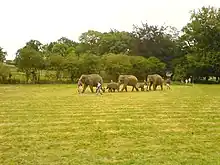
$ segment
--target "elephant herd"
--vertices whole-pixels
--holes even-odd
[[[153,85],[153,90],[156,90],[157,86],[161,86],[161,90],[163,90],[163,86],[164,80],[159,74],[154,74],[152,75],[148,75],[146,80],[143,81],[145,82],[138,82],[138,80],[136,76],[132,75],[119,75],[118,80],[118,82],[113,82],[112,80],[109,84],[108,82],[106,89],[109,91],[107,92],[124,91],[124,89],[127,93],[127,86],[131,86],[132,87],[132,91],[134,91],[134,89],[139,92],[139,88],[142,92],[143,91],[145,90],[144,86],[147,86],[147,91],[152,89],[151,88]],[[98,74],[83,74],[79,79],[83,85],[83,89],[81,93],[84,93],[87,87],[89,86],[92,93],[93,91],[93,87],[97,87],[98,82],[102,84],[102,86],[101,90],[104,92],[105,92],[105,88],[103,86],[103,78]],[[122,89],[120,91],[120,86],[123,85]]]

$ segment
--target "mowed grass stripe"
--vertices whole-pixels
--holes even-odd
[[[103,96],[97,96],[88,92],[83,95],[77,95],[76,89],[71,85],[34,85],[30,86],[16,86],[4,88],[0,86],[1,99],[0,120],[0,129],[1,133],[0,138],[0,164],[9,164],[12,162],[19,164],[133,164],[179,164],[219,164],[220,142],[220,116],[219,103],[216,99],[220,98],[219,86],[215,85],[173,86],[171,91],[141,92],[105,93]]]
[[[193,118],[194,120],[199,119],[203,120],[205,117],[205,120],[211,119],[212,120],[219,120],[220,118],[220,114],[217,112],[209,112],[211,111],[205,112],[179,112],[174,112],[172,113],[164,112],[156,114],[152,112],[150,113],[134,111],[132,115],[132,112],[123,112],[117,111],[115,112],[110,112],[104,113],[96,112],[92,114],[88,112],[75,112],[71,114],[61,113],[49,113],[43,116],[42,117],[42,113],[35,113],[34,115],[24,114],[20,112],[21,113],[15,113],[11,112],[11,114],[7,114],[7,112],[4,112],[0,117],[2,117],[2,122],[9,120],[10,120],[11,117],[17,118],[18,122],[22,117],[26,118],[25,117],[33,118],[32,122],[33,121],[38,120],[36,121],[43,120],[46,118],[54,118],[55,121],[57,119],[53,117],[56,116],[60,121],[60,119],[69,121],[69,119],[85,120],[94,118],[95,120],[98,118],[105,117],[105,120],[110,120],[115,118],[116,117],[121,116],[121,119],[116,119],[119,120],[123,120],[123,118],[127,118],[128,117],[132,119],[133,120],[137,120],[135,119],[141,120],[141,118],[145,117],[149,119],[155,118],[156,119],[161,118],[164,120],[180,119],[191,119]],[[196,114],[196,117],[192,117],[195,116]],[[188,115],[190,114],[191,116]]]
[[[125,118],[117,119],[115,118],[117,117],[108,116],[107,118],[103,119],[95,119],[98,117],[102,117],[98,115],[97,116],[83,117],[76,116],[76,118],[70,117],[62,117],[62,120],[66,120],[64,121],[60,121],[60,118],[51,122],[48,122],[44,120],[39,120],[35,119],[34,121],[36,122],[30,121],[27,123],[20,123],[16,122],[16,121],[20,121],[17,117],[14,123],[9,123],[7,122],[11,119],[3,120],[2,119],[2,124],[1,122],[0,126],[5,125],[13,125],[11,124],[18,125],[38,125],[42,123],[50,124],[54,124],[75,123],[87,123],[88,121],[89,120],[95,122],[95,121],[107,123],[115,122],[116,120],[119,121],[129,122],[144,121],[151,121],[163,124],[170,124],[174,122],[174,121],[178,122],[185,121],[185,120],[189,122],[188,123],[198,121],[201,123],[219,124],[220,122],[220,116],[207,116],[206,122],[205,120],[204,122],[204,118],[198,116],[194,118],[186,118],[183,116],[177,115],[179,116],[173,116],[157,115],[157,118],[153,117],[148,116],[147,119],[144,115],[142,116],[138,115],[134,116],[128,116],[126,119],[125,116],[121,116]],[[162,120],[161,121],[157,119],[158,118]],[[72,121],[70,122],[64,122],[66,121]],[[51,118],[54,116],[50,116]]]

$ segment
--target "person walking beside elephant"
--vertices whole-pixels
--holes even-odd
[[[168,89],[172,89],[170,87],[171,83],[171,79],[169,77],[166,81],[167,90]]]
[[[98,82],[96,90],[96,93],[97,95],[100,94],[102,95],[101,91],[102,85],[100,82]]]
[[[78,94],[80,94],[82,90],[82,83],[79,79],[77,84],[78,86]]]

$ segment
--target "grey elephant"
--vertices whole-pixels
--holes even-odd
[[[151,89],[152,84],[153,86],[153,90],[156,90],[157,86],[161,86],[161,90],[163,90],[163,86],[164,80],[159,74],[151,74],[153,75],[148,75],[147,78],[147,85],[149,88],[150,91]]]
[[[88,86],[89,86],[92,93],[94,93],[93,88],[93,87],[97,87],[99,81],[103,86],[103,78],[98,74],[83,74],[79,79],[80,82],[81,80],[82,84],[84,84],[82,92],[83,94]],[[101,90],[104,92],[105,92],[105,90],[102,86]]]
[[[108,92],[110,92],[114,91],[114,93],[116,89],[119,93],[119,84],[115,82],[111,81],[112,82],[108,83],[106,89],[108,89]]]
[[[145,79],[143,83],[137,83],[136,87],[141,89],[141,91],[144,91],[144,86],[148,84],[146,82]]]
[[[119,86],[123,84],[123,87],[121,91],[123,91],[125,88],[126,93],[127,91],[127,86],[131,86],[133,87],[132,90],[132,92],[135,88],[137,92],[138,91],[139,91],[137,87],[136,86],[138,82],[137,76],[136,78],[134,75],[119,75],[118,80],[119,89],[121,87]]]

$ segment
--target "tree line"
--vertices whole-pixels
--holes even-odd
[[[98,73],[102,75],[105,80],[117,80],[118,75],[123,74],[132,74],[138,77],[139,80],[144,80],[148,74],[159,73],[164,77],[168,71],[173,73],[173,80],[179,81],[191,77],[196,81],[205,77],[207,81],[211,77],[215,77],[218,82],[220,75],[220,9],[209,6],[192,11],[189,22],[179,32],[175,27],[167,26],[150,25],[146,22],[139,25],[133,25],[133,30],[130,32],[112,29],[108,32],[101,32],[93,30],[89,30],[83,33],[79,36],[79,43],[65,37],[62,37],[56,41],[44,44],[37,40],[31,40],[23,47],[17,50],[15,59],[11,61],[4,61],[7,54],[0,47],[0,80],[2,83],[6,82],[11,83],[13,80],[17,82],[19,78],[15,78],[9,66],[12,65],[16,66],[17,70],[25,75],[25,82],[41,83],[43,80],[52,81],[59,81],[74,82],[83,74]]]

